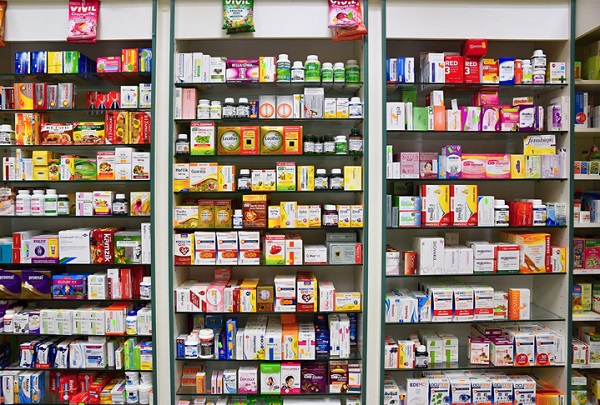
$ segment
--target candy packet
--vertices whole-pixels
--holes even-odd
[[[223,29],[225,29],[227,34],[233,34],[247,32],[254,32],[255,28],[253,16],[254,10],[254,0],[247,0],[242,2],[229,0],[223,0]],[[235,4],[237,3],[246,3],[244,4]]]
[[[367,34],[367,30],[363,22],[363,15],[360,0],[329,0],[329,22],[328,27],[332,29],[334,41],[353,40],[361,40],[363,35]]]
[[[5,14],[7,5],[7,1],[0,1],[0,47],[4,47],[5,46],[4,42],[5,22]]]
[[[67,42],[88,43],[96,43],[96,36],[100,4],[100,0],[69,0],[69,34],[67,38]]]

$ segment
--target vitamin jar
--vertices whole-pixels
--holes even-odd
[[[337,227],[339,219],[339,214],[336,206],[331,204],[324,205],[322,220],[322,227]]]

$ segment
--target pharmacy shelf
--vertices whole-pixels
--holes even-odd
[[[461,323],[476,324],[480,323],[484,324],[491,323],[507,323],[516,322],[521,323],[545,321],[545,322],[564,321],[564,318],[532,303],[530,310],[530,318],[528,319],[511,320],[507,319],[499,319],[477,320],[473,319],[469,320],[451,320],[420,322],[406,322],[402,323],[394,322],[386,322],[386,325],[393,326],[436,325],[447,325],[448,322],[455,323]]]
[[[326,94],[333,93],[350,96],[357,94],[359,90],[363,87],[364,82],[352,82],[350,83],[342,82],[335,83],[327,82],[229,82],[224,83],[175,83],[175,87],[184,88],[195,88],[201,91],[202,95],[216,93],[222,94],[229,90],[234,90],[236,95],[244,95],[250,92],[250,94],[256,94],[258,90],[265,94],[289,95],[301,92],[306,88],[324,88]]]
[[[579,313],[574,313],[572,314],[572,318],[573,322],[595,321],[600,321],[600,313],[593,312],[591,311],[587,311],[589,312]]]
[[[9,333],[1,332],[0,337],[33,337],[37,336],[41,337],[50,336],[78,337],[102,337],[115,338],[119,337],[130,338],[134,337],[139,338],[152,338],[152,335],[128,334],[101,335],[95,335],[73,334],[45,334],[23,333]]]
[[[306,163],[314,163],[319,160],[326,160],[328,164],[330,161],[341,162],[355,161],[359,162],[365,157],[361,154],[354,155],[346,154],[313,154],[291,155],[203,155],[175,154],[175,159],[184,160],[192,162],[212,162],[218,159],[220,163],[224,164],[229,163],[233,164],[242,161],[246,163],[257,163],[266,162],[273,163],[285,161],[293,161],[297,163],[301,162]],[[318,161],[320,164],[325,162]]]
[[[413,83],[386,83],[386,91],[389,96],[399,91],[406,90],[416,90],[420,93],[427,94],[435,90],[441,90],[453,95],[468,94],[469,96],[481,90],[495,89],[500,91],[504,94],[514,94],[521,95],[525,92],[532,92],[537,95],[541,95],[565,88],[568,84],[564,83],[535,85],[531,84],[504,84],[478,83],[432,83],[417,82]]]
[[[324,393],[312,392],[308,393],[304,392],[297,394],[242,394],[238,393],[232,394],[227,393],[223,394],[197,393],[196,391],[196,387],[181,386],[177,391],[177,395],[187,397],[192,396],[196,397],[198,396],[211,398],[226,397],[246,398],[247,399],[262,397],[266,397],[270,398],[277,397],[283,398],[288,397],[311,397],[311,399],[334,397],[347,397],[358,396],[362,393],[359,392],[333,393],[328,392]]]
[[[65,220],[63,219],[72,220],[78,219],[89,220],[115,218],[126,220],[132,219],[136,219],[150,221],[151,216],[142,216],[120,215],[104,215],[82,216],[67,215],[49,216],[27,216],[5,215],[0,215],[0,218],[22,219],[24,220],[28,219],[51,220]]]
[[[79,150],[81,148],[103,150],[113,150],[118,147],[131,147],[135,149],[147,150],[151,150],[151,144],[88,144],[72,144],[64,145],[56,144],[32,145],[0,144],[0,149],[12,149],[35,150],[59,149],[55,152],[66,152],[75,149]]]
[[[151,180],[72,180],[68,181],[52,180],[13,180],[15,181],[7,180],[2,180],[1,183],[8,183],[12,184],[16,186],[19,184],[117,184],[149,184]]]
[[[363,228],[353,227],[355,228],[333,227],[316,227],[294,228],[264,228],[266,227],[257,228],[194,228],[174,227],[173,229],[176,231],[192,232],[197,231],[227,232],[230,231],[249,231],[288,232],[296,232],[312,231],[343,232],[345,231],[354,232],[363,230]]]
[[[412,139],[418,137],[424,141],[431,140],[458,140],[467,141],[490,140],[494,141],[498,140],[515,139],[522,140],[523,137],[531,135],[566,135],[569,131],[440,131],[418,130],[387,130],[389,139],[398,140],[404,138]]]
[[[561,182],[568,181],[568,178],[542,178],[508,179],[496,179],[494,178],[490,179],[486,178],[480,179],[475,178],[475,179],[462,178],[458,179],[420,178],[404,178],[400,179],[385,179],[389,182],[397,181],[406,182],[417,182],[421,183],[425,182],[429,182],[433,184],[438,183],[465,184],[473,183],[490,182],[513,182],[517,183],[528,182]]]
[[[68,368],[46,367],[34,368],[20,367],[18,363],[9,366],[3,367],[2,370],[7,370],[30,371],[59,371],[82,372],[93,371],[116,372],[127,372],[131,371],[138,372],[152,372],[152,370],[136,369],[116,369],[118,368],[108,366],[103,368],[99,367],[95,368]]]
[[[328,311],[306,312],[301,312],[297,311],[293,312],[262,311],[250,312],[208,312],[186,311],[176,311],[176,313],[185,314],[201,314],[222,315],[226,316],[241,315],[318,315],[341,314],[362,314],[362,310],[357,310],[355,311]]]
[[[434,229],[448,229],[465,230],[488,229],[496,229],[500,230],[513,229],[520,229],[543,230],[558,229],[563,228],[567,228],[567,225],[562,225],[558,226],[440,226],[436,227],[432,226],[428,227],[427,226],[415,227],[402,227],[396,228],[390,227],[386,227],[387,230],[411,230]],[[598,225],[600,226],[600,222]]]
[[[417,372],[430,371],[470,370],[512,370],[522,370],[535,369],[539,370],[544,369],[556,369],[566,367],[563,365],[559,365],[541,366],[533,365],[521,367],[509,366],[495,366],[491,364],[487,365],[471,364],[468,361],[455,363],[443,363],[431,364],[426,368],[413,368],[399,369],[385,368],[383,371],[393,373]]]
[[[5,266],[4,270],[10,270],[10,267],[20,268],[27,267],[48,267],[52,268],[77,267],[79,266],[84,267],[101,267],[122,268],[141,267],[139,266],[150,267],[152,264],[131,263],[125,264],[127,263],[67,263],[69,264],[61,263],[0,263],[0,266]],[[86,300],[63,300],[66,301],[77,301],[82,302]],[[70,268],[69,271],[73,271]]]
[[[575,86],[577,90],[590,91],[600,91],[600,80],[590,80],[576,79],[575,82]]]
[[[136,112],[151,112],[151,108],[111,108],[101,109],[79,108],[70,108],[60,109],[35,109],[31,110],[19,109],[6,109],[4,110],[0,109],[0,114],[28,113],[52,114],[59,113],[90,113],[90,115],[98,115],[101,119],[105,112],[117,111]]]
[[[0,85],[5,86],[12,86],[15,82],[30,83],[42,83],[46,82],[53,83],[73,83],[82,88],[92,88],[100,86],[102,87],[122,85],[135,85],[141,83],[150,83],[152,78],[152,73],[134,73],[120,72],[118,73],[94,73],[60,74],[43,74],[39,73],[29,74],[0,74]]]
[[[225,265],[174,265],[177,267],[203,268],[207,268],[209,267],[213,268],[221,266],[228,266],[226,267],[240,268],[263,267],[267,269],[274,268],[272,269],[281,268],[292,268],[315,267],[323,268],[328,267],[348,267],[361,266],[364,264],[313,264],[291,265],[268,265],[264,264],[256,265],[231,265],[233,264]]]
[[[599,228],[600,230],[600,223],[593,222],[591,223],[574,223],[573,227],[576,229],[594,229]]]
[[[589,181],[596,181],[600,180],[600,175],[587,175],[575,174],[574,176],[574,180]]]
[[[390,279],[399,278],[403,278],[407,279],[411,278],[432,277],[438,278],[439,277],[446,277],[450,278],[455,277],[461,278],[466,277],[496,277],[509,276],[516,277],[547,276],[566,275],[566,273],[531,273],[509,272],[494,273],[490,272],[486,272],[484,273],[462,274],[432,274],[420,275],[416,274],[412,275],[386,275],[386,278]]]
[[[574,131],[576,135],[579,134],[600,134],[600,128],[593,128],[576,125]]]
[[[253,124],[260,125],[265,124],[271,126],[284,125],[288,125],[292,123],[297,123],[302,124],[313,123],[337,125],[348,122],[357,124],[363,122],[364,118],[301,118],[279,119],[265,119],[259,118],[249,119],[231,118],[232,119],[209,120],[187,119],[174,119],[176,123],[207,122],[212,122],[221,126],[232,126],[236,124],[249,125]]]
[[[226,195],[234,195],[255,194],[268,194],[272,195],[277,194],[285,195],[302,194],[306,195],[307,194],[343,194],[362,193],[362,190],[324,190],[302,191],[267,191],[263,190],[259,191],[238,190],[236,191],[221,192],[217,191],[184,191],[174,192],[174,194],[193,195],[211,195],[215,196]]]
[[[67,303],[81,304],[82,302],[101,303],[121,302],[142,303],[151,303],[151,300],[147,299],[141,299],[139,296],[134,298],[128,299],[96,299],[88,298],[85,300],[70,300],[47,298],[36,298],[38,297],[30,298],[24,298],[6,297],[2,299],[13,301],[27,301],[28,303],[33,302],[41,302],[46,303],[53,302],[61,304],[59,305],[64,305]]]
[[[361,354],[356,348],[352,348],[349,357],[345,358],[341,358],[338,356],[330,356],[329,354],[323,355],[316,355],[314,359],[290,360],[268,360],[269,361],[274,361],[280,363],[284,363],[288,361],[304,361],[316,362],[320,361],[324,362],[335,361],[345,361],[362,360]],[[210,363],[232,363],[236,362],[241,363],[263,363],[267,360],[261,359],[252,360],[222,359],[210,359],[194,358],[176,357],[177,361],[195,362]]]
[[[596,370],[600,369],[600,363],[597,363],[593,364],[572,364],[571,367],[572,369],[591,370]]]
[[[600,269],[573,269],[573,275],[600,275]]]

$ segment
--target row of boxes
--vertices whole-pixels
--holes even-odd
[[[600,240],[591,238],[579,238],[575,237],[573,241],[573,249],[572,253],[573,267],[575,269],[600,269]]]
[[[173,235],[175,265],[248,265],[253,266],[262,265],[310,265],[343,264],[349,265],[362,264],[363,248],[355,233],[333,234],[327,233],[325,244],[319,245],[304,245],[299,234],[280,235],[276,234],[266,234],[262,236],[258,231],[211,232],[197,232],[191,233],[180,233]]]
[[[148,72],[152,71],[152,48],[128,48],[122,50],[121,56],[98,57],[95,61],[82,54],[78,51],[47,51],[15,52],[15,74],[68,74],[89,73]]]
[[[1,93],[0,106],[0,110],[41,110],[64,109],[74,109],[77,96],[77,86],[72,83],[64,83],[52,84],[44,82],[39,83],[25,82],[17,82],[12,87],[6,86],[0,87],[0,95]]]

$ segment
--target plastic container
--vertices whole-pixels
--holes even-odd
[[[137,312],[135,311],[130,311],[127,316],[126,319],[126,334],[129,335],[133,335],[137,334]]]
[[[140,379],[140,375],[138,371],[132,372],[126,371],[125,373],[126,381],[126,385],[131,386],[135,386],[139,385]]]
[[[494,209],[494,226],[509,226],[509,206],[505,204],[505,200],[496,199]]]
[[[341,135],[335,137],[335,154],[340,155],[344,155],[348,154],[348,145],[346,137],[347,136]]]
[[[345,70],[344,63],[342,62],[336,62],[333,66],[333,81],[337,83],[341,83],[345,82]]]
[[[323,153],[326,154],[331,155],[335,154],[336,150],[335,149],[335,139],[333,135],[329,134],[328,134],[324,136],[323,149]]]
[[[531,63],[531,61],[525,58],[522,62],[522,84],[532,84],[533,75],[533,71]]]
[[[140,284],[140,299],[146,300],[150,300],[152,296],[152,284],[151,277],[149,276],[144,276],[142,281]]]
[[[339,213],[336,206],[331,204],[325,204],[323,208],[322,223],[322,227],[338,227]]]
[[[280,54],[278,59],[276,63],[276,82],[290,82],[291,78],[291,64],[288,58],[288,54]]]
[[[70,202],[69,198],[67,194],[59,194],[58,197],[57,210],[57,214],[60,216],[66,216],[70,215]]]
[[[417,348],[415,355],[415,368],[426,368],[428,367],[429,357],[426,347],[427,346],[421,345],[420,344]]]
[[[343,175],[341,169],[337,168],[333,168],[335,169],[331,169],[331,173],[329,177],[329,189],[332,190],[343,190],[344,188],[344,180]]]
[[[308,134],[302,139],[302,149],[304,154],[307,155],[314,155],[315,153],[315,139],[314,135]]]
[[[304,72],[305,82],[321,82],[321,65],[318,59],[318,55],[308,55],[304,67]]]
[[[209,111],[210,119],[221,119],[222,115],[222,109],[220,101],[214,100],[216,101],[212,101],[210,107]]]
[[[515,59],[514,64],[514,83],[517,84],[522,84],[523,76],[523,61],[520,59]]]
[[[543,201],[539,199],[534,199],[531,201],[533,205],[533,226],[546,226],[547,222],[547,206],[541,202]]]
[[[148,386],[152,387],[153,381],[153,379],[152,372],[139,372],[140,378],[140,385]]]
[[[305,77],[304,67],[301,61],[295,61],[291,69],[291,82],[304,82],[305,78],[304,75]]]
[[[242,191],[247,190],[251,190],[252,187],[250,170],[248,169],[241,169],[238,178],[238,190]]]
[[[546,75],[546,70],[544,69],[533,69],[532,84],[536,85],[536,84],[540,85],[545,83]]]
[[[14,327],[13,320],[15,312],[16,311],[12,309],[8,309],[5,313],[4,318],[4,333],[14,333]]]
[[[324,139],[322,136],[318,135],[317,135],[315,136],[314,137],[314,153],[317,154],[323,154],[324,152]]]
[[[152,385],[147,385],[141,384],[143,385],[140,385],[138,390],[139,392],[139,404],[141,404],[146,405],[150,403],[150,393],[152,389]]]
[[[9,145],[13,143],[14,136],[14,132],[10,124],[3,124],[1,125],[0,126],[0,144],[3,145]]]
[[[348,139],[348,153],[351,155],[363,155],[363,136],[357,128],[352,128],[351,133]]]
[[[126,395],[126,403],[131,404],[137,404],[139,401],[138,385],[130,386],[126,385],[125,387]]]
[[[199,332],[199,342],[198,357],[206,359],[214,358],[214,333],[212,329],[201,329]]]
[[[234,229],[242,229],[243,227],[243,217],[242,210],[240,209],[236,209],[232,218],[233,226]]]
[[[250,110],[248,100],[247,98],[239,98],[237,107],[236,108],[236,117],[239,118],[250,118]]]
[[[363,118],[363,104],[360,98],[358,97],[352,97],[350,100],[348,107],[349,107],[349,118]]]
[[[346,62],[345,73],[345,81],[348,83],[355,83],[360,82],[360,68],[357,60],[349,60]]]
[[[334,81],[334,77],[333,66],[330,62],[324,62],[322,66],[321,77],[321,81],[324,82],[332,82]]]
[[[129,215],[129,202],[126,197],[125,194],[117,194],[115,199],[112,204],[112,211],[113,215]]]
[[[193,359],[198,358],[198,348],[199,342],[198,335],[195,333],[191,333],[187,338],[185,342],[184,357],[189,359]]]
[[[31,216],[31,196],[28,190],[19,190],[15,200],[15,211],[17,216]]]
[[[229,118],[235,118],[237,109],[233,98],[226,98],[223,105],[222,110],[222,118],[224,119]]]
[[[48,189],[44,197],[44,216],[58,216],[58,197],[57,193],[55,189]]]
[[[178,134],[178,137],[175,144],[175,148],[176,154],[183,155],[189,155],[190,153],[190,144],[189,139],[187,134],[181,133],[182,134]]]
[[[327,174],[326,169],[317,169],[316,171],[315,180],[315,184],[314,189],[317,190],[327,190],[329,186],[329,178]]]
[[[547,63],[547,59],[545,53],[544,55],[543,50],[535,50],[531,58],[531,62],[533,70],[540,69],[546,70]]]
[[[210,119],[210,101],[207,99],[200,99],[198,104],[197,111],[197,119],[204,120]]]

